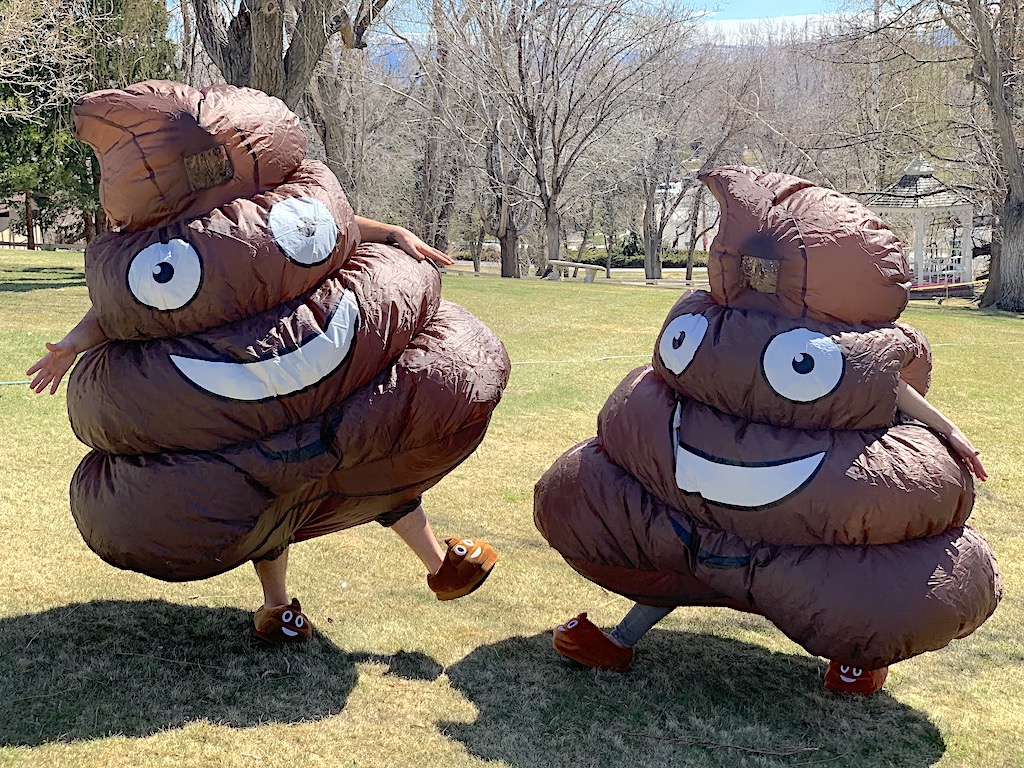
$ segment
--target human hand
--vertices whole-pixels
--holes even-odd
[[[77,352],[72,343],[66,339],[56,343],[46,343],[47,354],[34,364],[26,371],[26,375],[35,375],[28,387],[37,394],[42,393],[50,384],[50,395],[55,393],[63,377],[74,363],[77,357]]]
[[[429,245],[419,237],[407,229],[400,227],[394,227],[389,234],[388,243],[399,248],[417,260],[422,261],[427,258],[434,263],[443,266],[448,266],[454,264],[454,260],[445,253]]]
[[[979,479],[983,481],[987,480],[987,473],[980,459],[980,454],[966,437],[959,429],[954,427],[947,437],[949,443],[959,457],[963,459],[970,469]]]

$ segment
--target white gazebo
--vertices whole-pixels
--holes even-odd
[[[866,206],[884,218],[909,219],[912,249],[908,255],[914,284],[919,285],[971,282],[973,278],[973,256],[972,233],[973,206],[967,199],[933,176],[935,170],[919,157],[907,167],[900,179],[884,191],[873,194],[863,201]]]

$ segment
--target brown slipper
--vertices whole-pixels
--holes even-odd
[[[553,647],[559,654],[593,669],[626,673],[631,667],[634,654],[634,649],[619,646],[606,636],[604,632],[591,622],[585,612],[555,629],[553,635]]]
[[[496,551],[486,542],[481,540],[446,538],[447,551],[441,567],[436,574],[428,574],[427,583],[439,601],[452,600],[469,594],[481,586],[490,574],[498,558]]]
[[[310,639],[312,632],[311,624],[306,616],[302,612],[298,599],[293,598],[290,604],[271,607],[262,607],[254,613],[254,627],[252,635],[255,639],[274,645],[282,645],[303,642]]]
[[[881,689],[887,677],[888,666],[872,670],[864,669],[850,665],[843,665],[830,660],[823,684],[826,689],[834,692],[865,696],[871,695]]]

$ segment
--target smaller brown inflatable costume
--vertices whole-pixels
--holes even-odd
[[[977,629],[995,609],[1001,595],[1001,579],[990,547],[966,522],[975,500],[972,475],[934,432],[897,414],[896,401],[898,377],[924,394],[930,381],[930,349],[921,332],[895,321],[908,302],[908,267],[898,240],[875,215],[855,201],[795,177],[732,166],[702,176],[722,207],[722,220],[709,257],[710,293],[697,292],[680,300],[670,312],[655,346],[653,363],[633,371],[612,394],[598,419],[598,435],[563,454],[536,485],[535,523],[551,545],[584,577],[643,604],[669,606],[724,606],[763,615],[811,654],[870,670],[940,647]]]
[[[364,523],[410,503],[470,455],[482,439],[508,378],[509,360],[497,337],[465,310],[440,298],[438,269],[385,245],[360,246],[355,220],[337,179],[324,165],[306,159],[306,142],[298,120],[280,101],[250,89],[219,85],[201,91],[177,83],[150,81],[124,89],[89,93],[74,105],[75,134],[94,148],[102,168],[101,201],[118,230],[99,235],[86,250],[86,281],[99,324],[111,340],[81,358],[69,381],[68,406],[73,429],[92,450],[82,461],[70,485],[72,512],[87,544],[109,563],[166,580],[202,579],[277,552],[288,544]]]

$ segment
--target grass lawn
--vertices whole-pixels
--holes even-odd
[[[571,668],[550,649],[550,628],[583,609],[602,627],[615,624],[629,604],[576,575],[542,539],[532,523],[532,484],[562,451],[594,434],[597,411],[620,379],[648,356],[676,292],[615,284],[447,277],[444,292],[485,320],[504,339],[514,364],[511,382],[482,448],[425,497],[435,533],[487,537],[502,557],[485,588],[458,602],[438,603],[427,589],[422,568],[394,535],[372,524],[298,545],[291,551],[291,586],[319,631],[307,647],[266,652],[249,646],[250,611],[260,602],[256,578],[248,567],[199,583],[167,584],[105,565],[84,546],[68,510],[68,480],[85,450],[69,429],[63,394],[36,397],[22,384],[0,384],[0,555],[6,571],[0,601],[0,766],[153,767],[170,766],[759,766],[1024,766],[1022,602],[1024,579],[1024,442],[1020,395],[1024,357],[1024,322],[1018,317],[921,302],[902,316],[930,336],[936,362],[931,400],[955,419],[982,452],[992,479],[981,487],[972,521],[996,549],[1005,580],[1005,599],[995,615],[973,636],[894,666],[883,692],[867,700],[848,700],[822,691],[823,661],[809,656],[765,620],[721,609],[678,609],[640,643],[635,671],[625,677]],[[0,252],[0,382],[19,382],[44,346],[70,328],[88,305],[80,253]]]

